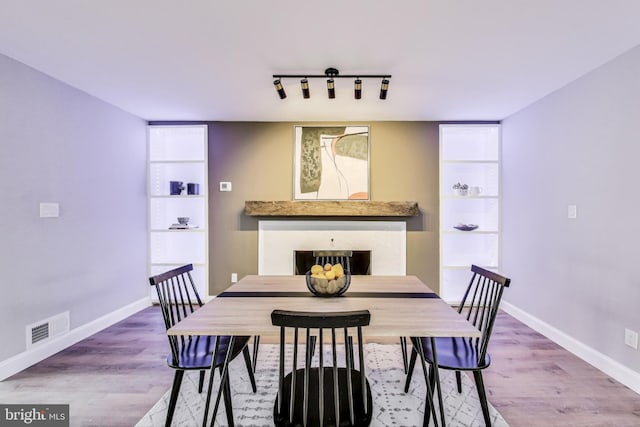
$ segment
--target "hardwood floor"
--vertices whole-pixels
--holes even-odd
[[[584,427],[588,426],[625,427],[640,426],[640,395],[632,391],[507,314],[499,313],[490,346],[492,365],[486,370],[484,375],[489,400],[513,427],[544,426]]]
[[[70,403],[71,426],[133,426],[171,386],[173,371],[166,366],[167,344],[161,313],[157,307],[150,307],[0,383],[0,403]],[[587,427],[640,427],[640,395],[621,385],[505,313],[499,313],[490,348],[493,365],[484,372],[489,401],[502,413],[511,427],[542,426]]]

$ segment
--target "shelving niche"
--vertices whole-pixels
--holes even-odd
[[[193,278],[201,298],[207,298],[209,278],[208,265],[208,245],[207,150],[207,125],[149,125],[148,130],[148,226],[149,251],[148,270],[150,276],[155,275],[185,264],[194,264]],[[172,225],[178,223],[177,217],[189,217],[189,229],[169,229]],[[184,188],[179,194],[171,194],[170,181],[183,182]],[[197,194],[188,194],[187,183],[199,184]],[[157,301],[157,294],[150,288],[152,301]]]
[[[500,186],[500,124],[447,124],[440,126],[440,297],[453,304],[459,302],[470,279],[470,265],[474,264],[497,271],[500,266],[500,207],[501,203]],[[475,224],[479,227],[472,231],[459,231],[453,227],[459,224]],[[453,186],[458,183],[465,184],[469,187],[464,195],[454,192]],[[471,187],[478,187],[479,191],[473,191]]]

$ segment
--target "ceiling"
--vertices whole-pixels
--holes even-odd
[[[401,0],[390,2],[355,0],[325,0],[321,2],[290,0],[191,0],[183,2],[172,0],[0,0],[0,52],[146,120],[294,121],[501,120],[640,44],[640,0]],[[323,74],[326,67],[335,67],[343,74],[392,74],[387,101],[378,100],[380,80],[363,80],[363,99],[354,101],[352,79],[336,80],[336,99],[327,99],[325,79],[310,79],[311,99],[303,100],[298,80],[283,80],[288,97],[280,101],[273,86],[273,74]]]

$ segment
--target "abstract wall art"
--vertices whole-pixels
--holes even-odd
[[[294,126],[294,200],[370,200],[369,180],[369,126]]]

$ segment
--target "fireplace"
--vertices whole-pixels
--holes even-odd
[[[366,253],[368,257],[366,271],[372,275],[406,275],[406,221],[329,220],[315,220],[260,220],[258,230],[258,275],[280,275],[303,274],[307,271],[306,260],[302,266],[297,266],[296,252],[311,252],[315,250],[349,250],[359,254]]]

